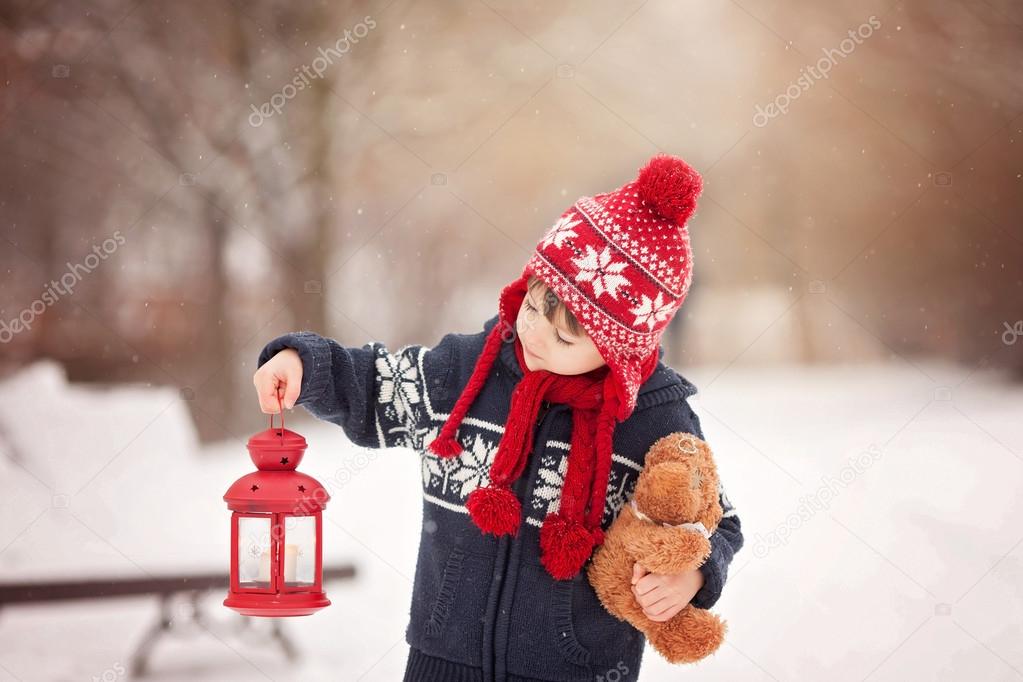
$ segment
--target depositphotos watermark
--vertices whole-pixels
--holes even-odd
[[[124,665],[119,662],[115,662],[112,666],[103,671],[100,676],[92,675],[90,679],[94,682],[115,682],[118,680],[125,679],[127,671]]]
[[[330,66],[334,65],[334,60],[343,57],[359,39],[363,38],[378,24],[368,15],[351,29],[345,29],[343,36],[336,41],[331,48],[318,47],[319,56],[310,63],[294,69],[298,74],[278,91],[272,95],[269,100],[258,107],[251,103],[252,112],[248,118],[249,124],[254,127],[260,127],[266,119],[282,112],[285,105],[301,91],[312,85],[312,79],[322,78]]]
[[[764,107],[757,105],[752,123],[757,127],[764,127],[774,118],[787,112],[791,103],[805,91],[809,90],[818,80],[828,78],[830,70],[838,63],[838,57],[847,57],[866,39],[872,36],[875,31],[881,27],[881,22],[872,14],[868,19],[856,29],[848,31],[848,37],[841,41],[838,48],[821,48],[824,55],[813,65],[809,65],[800,69],[800,77],[787,87],[785,91]]]
[[[822,483],[811,495],[799,497],[800,502],[796,509],[789,514],[784,521],[768,532],[765,536],[757,532],[753,546],[753,555],[757,558],[764,558],[772,549],[787,544],[792,534],[821,511],[826,510],[834,499],[838,497],[841,488],[847,487],[859,476],[881,459],[883,452],[879,446],[872,444],[866,450],[855,457],[849,457],[846,465],[840,471],[837,478],[828,475],[822,476]]]
[[[1023,320],[1017,320],[1014,325],[1010,325],[1008,321],[1003,322],[1005,330],[1002,334],[1001,338],[1004,345],[1009,346],[1014,345],[1019,338],[1023,337]]]
[[[619,661],[615,667],[608,669],[605,673],[596,675],[596,682],[620,682],[625,679],[629,675],[630,671],[628,667],[623,661]]]
[[[99,266],[101,262],[111,255],[127,241],[124,235],[118,230],[100,244],[93,244],[92,253],[84,257],[81,263],[66,263],[67,271],[57,280],[51,280],[39,298],[22,310],[18,316],[10,320],[0,320],[0,344],[9,343],[15,335],[31,328],[36,318],[57,302],[64,296],[71,295],[76,284]]]

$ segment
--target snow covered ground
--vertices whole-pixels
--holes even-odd
[[[687,368],[683,373],[701,389],[693,404],[717,456],[723,482],[741,517],[746,539],[716,610],[729,621],[729,639],[717,654],[696,666],[672,667],[648,650],[640,679],[765,680],[1020,680],[1023,674],[1023,390],[993,372],[946,364],[897,361],[873,366]],[[7,399],[0,419],[0,559],[1,580],[108,575],[142,576],[180,568],[227,570],[229,513],[220,498],[228,484],[251,467],[242,442],[224,442],[200,451],[185,406],[175,390],[128,387],[100,390],[66,385],[58,367],[41,362],[0,386]],[[152,658],[152,680],[400,680],[407,650],[404,638],[420,525],[419,462],[408,450],[368,451],[351,448],[338,428],[302,416],[288,421],[311,442],[301,469],[333,485],[324,538],[326,562],[354,560],[359,578],[326,586],[333,605],[313,616],[283,623],[304,653],[301,663],[291,666],[267,640],[234,632],[241,618],[221,606],[221,593],[205,599],[209,628],[165,638]],[[0,680],[121,679],[131,651],[157,612],[154,600],[121,599],[12,608],[0,612]],[[391,513],[383,514],[378,501],[386,493]]]

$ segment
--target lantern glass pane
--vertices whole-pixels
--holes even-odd
[[[314,516],[286,516],[285,521],[284,548],[284,584],[288,587],[312,587],[315,581],[316,529]]]
[[[271,517],[268,515],[264,517],[244,516],[238,517],[238,579],[240,588],[251,588],[268,589],[271,584],[271,545],[270,541],[271,525]]]

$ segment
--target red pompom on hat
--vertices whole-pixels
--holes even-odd
[[[702,190],[702,178],[694,169],[681,160],[665,155],[656,156],[644,167],[640,170],[636,185],[639,196],[645,201],[652,205],[659,215],[680,224],[685,224],[696,208],[696,200]]]
[[[635,409],[637,391],[658,365],[660,338],[686,297],[691,283],[693,256],[686,223],[695,210],[703,182],[699,173],[680,158],[658,153],[641,168],[636,179],[611,192],[581,197],[564,212],[539,242],[519,278],[501,290],[498,321],[488,336],[474,371],[437,438],[428,445],[431,452],[442,457],[458,456],[462,449],[455,436],[459,426],[484,383],[503,343],[513,343],[524,376],[515,388],[503,436],[489,474],[490,483],[471,492],[465,504],[474,523],[485,532],[500,535],[517,533],[522,517],[521,504],[510,487],[523,471],[531,448],[536,416],[542,400],[572,406],[573,426],[566,473],[557,512],[548,514],[540,530],[541,561],[555,579],[569,579],[578,573],[603,538],[601,524],[610,469],[614,423],[627,419]],[[534,274],[564,302],[593,340],[606,365],[585,374],[568,376],[527,368],[515,324],[530,274]]]

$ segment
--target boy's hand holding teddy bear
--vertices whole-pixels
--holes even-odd
[[[679,432],[660,438],[649,450],[631,502],[623,508],[607,532],[588,569],[588,578],[607,610],[641,630],[659,653],[672,663],[694,662],[714,653],[723,641],[727,625],[718,616],[689,604],[702,582],[699,567],[711,553],[709,537],[720,521],[723,513],[718,497],[719,481],[710,449],[704,441],[692,434]],[[638,574],[647,569],[657,571],[635,580]],[[651,586],[643,590],[644,581]],[[631,592],[623,587],[630,583]]]

